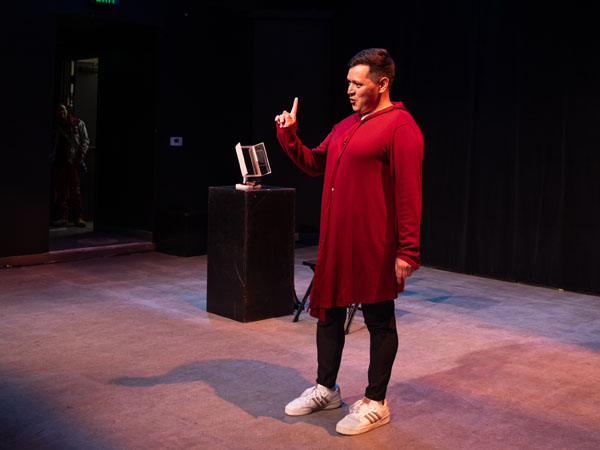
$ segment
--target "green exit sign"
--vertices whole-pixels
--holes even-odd
[[[90,3],[96,5],[120,5],[120,0],[90,0]]]

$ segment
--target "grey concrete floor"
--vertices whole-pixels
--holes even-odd
[[[180,258],[155,252],[0,270],[0,448],[13,449],[550,449],[600,449],[600,298],[422,268],[408,282],[406,292],[395,301],[400,345],[388,393],[392,423],[356,438],[337,435],[334,428],[351,403],[363,396],[368,362],[368,334],[359,311],[348,336],[339,378],[344,404],[343,408],[295,418],[284,416],[284,405],[313,383],[315,372],[315,321],[304,312],[297,324],[289,316],[244,324],[206,313],[206,256]],[[301,262],[316,257],[315,246],[296,250],[296,289],[300,298],[311,279],[312,271]]]

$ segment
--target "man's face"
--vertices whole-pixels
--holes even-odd
[[[380,93],[378,84],[372,81],[367,75],[369,71],[369,66],[365,65],[357,65],[349,69],[347,77],[348,85],[348,93],[353,110],[361,114],[365,114],[371,112],[378,106]]]
[[[67,120],[68,114],[66,107],[63,105],[59,105],[57,112],[58,118],[63,122],[65,122]]]

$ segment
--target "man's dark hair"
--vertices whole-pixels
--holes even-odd
[[[387,77],[389,80],[389,85],[391,86],[393,82],[395,74],[395,65],[387,50],[382,48],[370,48],[361,51],[351,58],[348,64],[348,69],[358,65],[365,65],[369,66],[369,71],[368,76],[372,81],[376,82],[383,77]]]

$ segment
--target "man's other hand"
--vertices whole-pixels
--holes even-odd
[[[294,100],[292,108],[290,113],[285,110],[279,115],[275,116],[275,121],[280,128],[286,128],[291,126],[296,123],[296,117],[298,105],[298,99],[297,96]]]
[[[398,284],[401,284],[406,278],[410,277],[415,270],[410,264],[398,257],[396,257],[395,264],[395,272]]]

